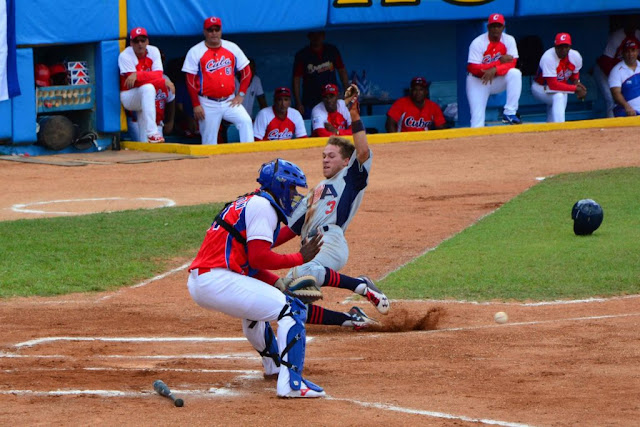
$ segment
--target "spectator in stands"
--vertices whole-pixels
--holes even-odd
[[[165,142],[162,134],[158,131],[156,107],[156,97],[159,92],[168,97],[170,91],[175,93],[175,88],[171,82],[166,80],[163,75],[163,68],[160,51],[157,47],[149,45],[148,35],[146,29],[141,27],[135,27],[130,34],[130,46],[120,53],[118,60],[121,87],[120,98],[125,109],[136,112],[140,135],[144,141],[155,143]]]
[[[634,38],[640,41],[640,32],[639,28],[640,15],[626,15],[622,17],[622,27],[612,32],[608,38],[607,44],[602,55],[597,59],[597,63],[593,70],[593,75],[603,96],[605,102],[607,117],[614,117],[613,108],[614,110],[614,101],[610,88],[608,78],[613,67],[622,60],[622,56],[623,44],[627,38]]]
[[[558,33],[555,38],[555,46],[547,50],[541,58],[538,72],[532,84],[532,94],[535,99],[547,104],[547,122],[565,122],[565,113],[569,93],[575,93],[578,99],[585,99],[587,92],[586,87],[581,83],[579,78],[582,65],[582,58],[578,51],[571,49],[572,45],[571,36],[567,33]]]
[[[256,73],[255,61],[249,57],[251,74],[251,81],[244,98],[242,104],[253,120],[255,116],[253,112],[255,99],[256,101],[257,99],[260,111],[268,106],[261,81],[260,77]],[[236,78],[236,95],[240,85],[240,81]]]
[[[410,89],[410,95],[401,98],[394,102],[387,113],[387,118],[385,127],[388,133],[399,132],[405,132],[424,131],[445,128],[446,122],[441,109],[437,104],[428,99],[430,83],[423,77],[416,77],[411,80]]]
[[[291,105],[291,91],[286,87],[280,87],[274,90],[274,99],[273,106],[264,108],[260,110],[254,123],[254,136],[256,141],[265,140],[286,140],[296,138],[306,138],[307,136],[303,119],[299,111],[290,107]]]
[[[638,58],[640,43],[636,38],[627,38],[623,44],[622,53],[623,60],[612,68],[609,77],[609,83],[612,96],[616,104],[613,111],[615,117],[633,116],[640,115],[640,62]]]
[[[516,68],[516,63],[519,56],[516,42],[513,36],[504,34],[505,20],[502,14],[491,14],[488,19],[488,31],[475,38],[469,47],[466,86],[466,91],[471,113],[471,127],[485,127],[486,106],[490,95],[506,91],[506,103],[504,107],[502,121],[508,124],[522,124],[521,119],[517,115],[517,111],[522,88],[522,73]]]
[[[344,91],[348,86],[348,74],[341,56],[337,48],[333,45],[325,43],[325,31],[314,31],[308,33],[309,45],[296,53],[293,68],[293,92],[297,109],[305,119],[309,119],[311,112],[315,105],[321,101],[323,87],[328,84],[337,85],[336,70]]]
[[[322,90],[322,102],[318,103],[313,109],[311,114],[312,118],[312,136],[326,137],[333,135],[352,135],[351,124],[351,116],[344,100],[338,98],[338,87],[334,84],[326,84]]]

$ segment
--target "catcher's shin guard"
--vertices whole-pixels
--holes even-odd
[[[273,331],[269,323],[247,320],[243,320],[243,332],[247,338],[262,358],[262,361],[266,376],[279,373],[280,359],[277,340]]]
[[[286,295],[287,303],[283,309],[279,317],[279,325],[278,332],[286,334],[286,344],[280,354],[281,364],[287,368],[289,376],[289,386],[291,390],[287,393],[279,394],[283,397],[319,397],[324,396],[324,392],[322,388],[309,381],[302,378],[304,363],[306,344],[306,333],[304,324],[307,314],[305,305],[299,300]],[[281,328],[288,328],[285,330],[281,330]]]

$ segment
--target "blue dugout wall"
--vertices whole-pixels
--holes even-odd
[[[328,42],[340,47],[349,73],[366,71],[367,78],[379,91],[395,98],[402,95],[411,77],[421,74],[433,81],[462,79],[469,41],[482,31],[488,14],[499,12],[507,18],[507,32],[517,37],[538,34],[549,48],[554,34],[561,31],[572,33],[575,48],[583,54],[586,71],[592,66],[604,47],[609,29],[609,14],[640,13],[639,0],[587,0],[563,2],[541,2],[537,0],[286,0],[266,2],[259,0],[181,0],[178,5],[174,0],[88,0],[72,3],[49,0],[20,0],[15,3],[16,40],[20,52],[18,68],[19,79],[26,89],[20,97],[0,102],[0,139],[10,144],[35,142],[33,124],[35,105],[33,90],[33,65],[39,54],[50,46],[60,52],[66,48],[90,50],[94,62],[93,79],[98,84],[94,123],[99,132],[112,132],[120,126],[117,77],[117,45],[122,49],[128,30],[136,26],[145,26],[150,33],[151,42],[164,50],[168,60],[179,58],[194,44],[202,39],[202,20],[213,14],[222,18],[224,37],[238,43],[248,55],[254,58],[270,103],[270,92],[277,86],[290,85],[293,54],[308,43],[305,33],[313,29],[326,29]]]

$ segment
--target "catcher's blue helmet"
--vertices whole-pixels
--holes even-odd
[[[303,196],[297,191],[296,187],[302,187],[307,188],[306,176],[298,166],[285,160],[279,158],[263,164],[260,169],[257,181],[261,184],[261,189],[267,191],[272,194],[275,200],[283,210],[286,215],[290,215],[301,200]]]
[[[577,235],[590,235],[600,226],[603,220],[603,209],[598,203],[591,199],[582,199],[575,203],[572,209],[571,217],[574,221],[574,233]]]

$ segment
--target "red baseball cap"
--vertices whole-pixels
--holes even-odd
[[[428,88],[430,84],[424,77],[414,77],[411,81],[410,87],[411,86],[418,85]]]
[[[274,94],[274,99],[276,99],[282,97],[291,97],[291,92],[289,88],[285,87],[279,87],[275,89]]]
[[[207,29],[213,26],[217,26],[222,27],[222,23],[220,18],[218,17],[213,16],[206,19],[205,20],[203,25],[203,29]]]
[[[640,45],[640,41],[634,38],[626,38],[623,42],[623,50],[638,49]]]
[[[558,33],[555,37],[555,44],[556,46],[565,44],[570,45],[572,45],[571,36],[567,33]]]
[[[325,96],[331,94],[338,95],[338,87],[334,84],[328,84],[324,86],[322,90],[322,96]]]
[[[35,64],[35,82],[37,86],[42,87],[47,87],[51,85],[50,78],[51,76],[49,68],[46,64],[40,64]]]
[[[50,66],[49,68],[51,76],[62,73],[67,73],[67,70],[64,64],[59,63]]]
[[[148,37],[148,35],[146,29],[142,27],[136,27],[131,30],[130,35],[130,39],[133,40],[138,37]]]
[[[501,14],[493,14],[489,16],[488,21],[488,25],[494,24],[497,23],[503,25],[505,25],[505,19],[503,15]]]

